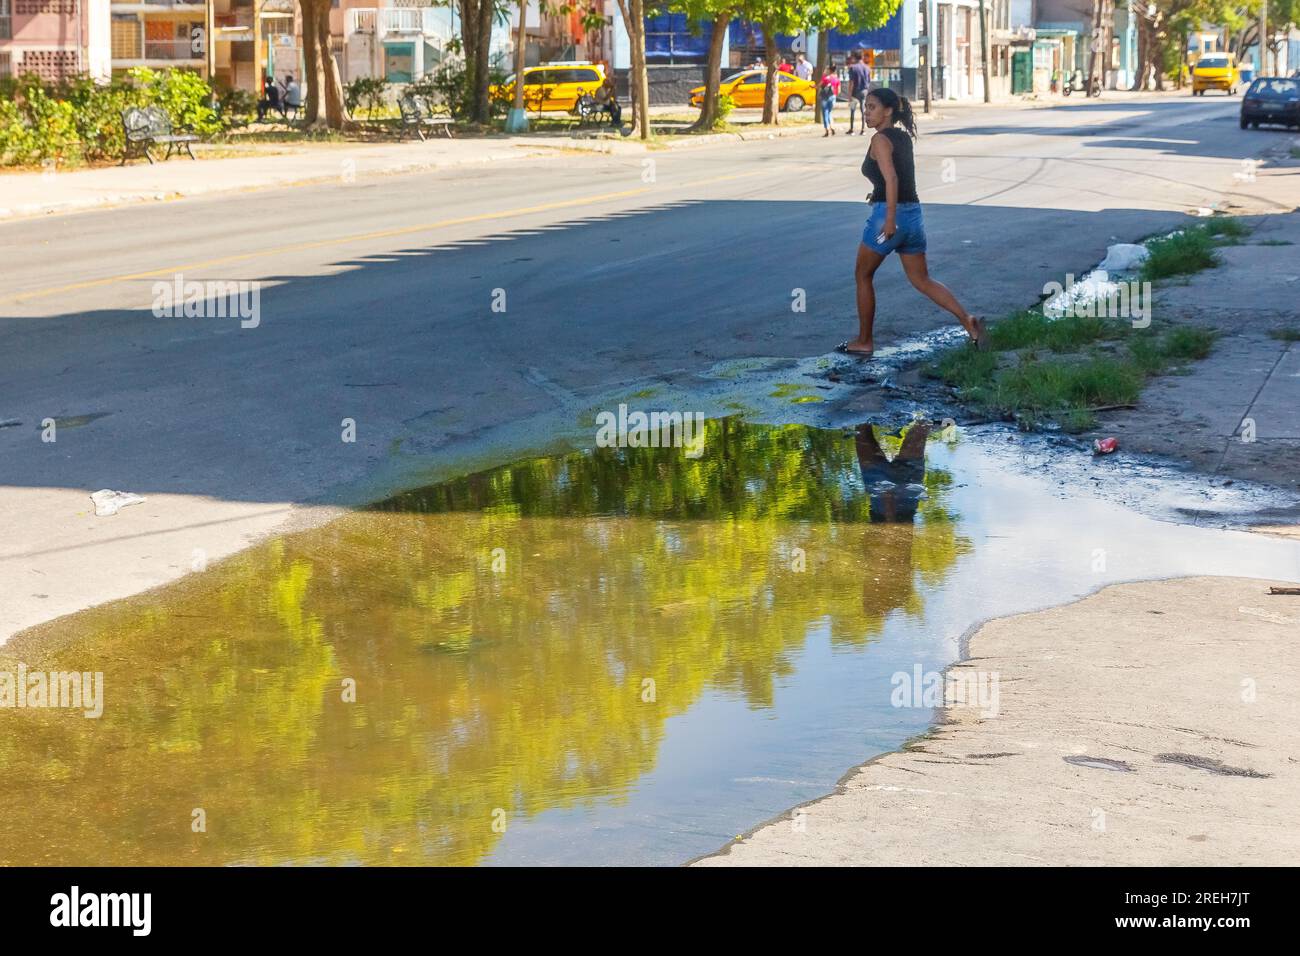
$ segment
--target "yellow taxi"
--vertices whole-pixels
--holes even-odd
[[[722,80],[718,94],[730,96],[736,107],[763,107],[766,93],[766,72],[762,70],[747,70]],[[816,103],[816,86],[812,81],[801,79],[789,73],[778,72],[778,85],[779,108],[784,111],[796,112],[808,105]],[[701,86],[691,90],[689,104],[697,108],[702,106],[705,87]]]
[[[534,111],[545,110],[572,111],[579,96],[584,93],[593,95],[605,82],[604,65],[582,61],[549,63],[524,69],[524,98],[526,108]],[[515,75],[511,74],[502,84],[489,86],[490,97],[513,104]]]
[[[1223,90],[1230,95],[1235,95],[1240,76],[1233,53],[1203,53],[1197,60],[1192,69],[1192,95],[1204,95],[1206,90],[1215,89]]]

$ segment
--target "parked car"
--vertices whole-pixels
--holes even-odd
[[[1192,95],[1203,95],[1207,89],[1220,89],[1230,95],[1235,95],[1240,77],[1234,53],[1204,53],[1197,59],[1192,71]]]
[[[524,69],[524,92],[525,106],[531,110],[573,111],[580,94],[594,94],[605,81],[604,65],[582,61],[543,64]],[[489,86],[489,96],[513,104],[515,75],[511,74],[502,84]]]
[[[764,70],[747,70],[722,80],[718,94],[731,96],[736,107],[763,107],[766,93],[766,74]],[[816,102],[816,87],[814,83],[780,71],[778,88],[779,110],[796,112]],[[697,108],[702,106],[705,87],[701,86],[691,90],[689,104]]]
[[[1242,101],[1240,117],[1240,127],[1245,130],[1248,125],[1256,128],[1262,123],[1272,123],[1300,127],[1300,79],[1289,77],[1262,77],[1255,80],[1246,91]]]

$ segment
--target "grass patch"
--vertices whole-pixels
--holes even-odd
[[[1068,432],[1086,431],[1095,425],[1095,410],[1109,406],[1134,404],[1147,380],[1181,364],[1206,357],[1213,347],[1214,331],[1189,325],[1133,330],[1128,323],[1113,320],[1067,317],[1053,321],[1035,312],[1020,312],[990,326],[990,351],[980,352],[965,345],[942,352],[923,372],[952,386],[961,401],[987,417],[1015,420],[1028,429],[1053,420]],[[1122,345],[1101,345],[1119,339]]]
[[[1155,239],[1147,243],[1149,254],[1142,268],[1142,278],[1149,281],[1180,275],[1191,274],[1217,265],[1219,261],[1215,248],[1214,238],[1207,232],[1199,228],[1193,228],[1165,237]]]
[[[1300,341],[1300,328],[1294,327],[1288,328],[1274,329],[1269,332],[1269,336],[1280,341],[1287,342],[1293,342]]]
[[[1055,352],[1071,352],[1100,340],[1115,338],[1121,333],[1116,323],[1103,318],[1070,316],[1053,319],[1036,310],[1023,310],[1007,317],[989,328],[991,346],[997,350],[1009,350],[1025,348],[1040,348]]]
[[[1239,239],[1249,234],[1249,228],[1238,219],[1230,217],[1216,217],[1210,219],[1199,227],[1212,237],[1218,238]]]
[[[1243,237],[1249,234],[1249,228],[1237,219],[1229,217],[1217,217],[1168,236],[1156,238],[1146,243],[1149,255],[1142,269],[1142,278],[1149,281],[1181,275],[1186,275],[1217,266],[1220,260],[1216,251],[1217,246],[1238,244]]]

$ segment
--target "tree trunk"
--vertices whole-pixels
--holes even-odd
[[[341,130],[351,125],[344,103],[342,84],[338,67],[330,48],[330,25],[329,21],[330,7],[328,0],[316,0],[318,7],[317,32],[318,52],[322,82],[322,98],[325,109],[325,121],[328,128],[335,130]]]
[[[650,129],[648,107],[648,75],[646,67],[644,21],[644,0],[616,0],[628,35],[631,49],[631,71],[630,82],[633,113],[633,123],[639,131],[639,137],[644,140],[649,139]]]
[[[1151,69],[1152,27],[1149,21],[1144,18],[1139,18],[1137,22],[1138,26],[1137,35],[1136,68],[1131,91],[1145,91],[1149,88]]]
[[[307,88],[304,104],[303,117],[305,124],[309,126],[317,123],[320,113],[320,93],[322,86],[319,60],[312,26],[316,21],[316,0],[300,0],[299,4],[303,27],[305,71],[304,78]]]
[[[493,0],[458,0],[461,23],[461,39],[465,81],[470,87],[467,99],[468,117],[474,122],[486,125],[490,120],[490,106],[488,93],[490,64],[490,43],[493,18]]]
[[[491,122],[491,105],[489,99],[490,56],[491,36],[494,14],[493,0],[480,0],[480,9],[476,27],[477,54],[473,72],[475,121],[485,126]],[[522,82],[523,77],[517,77],[516,82]]]
[[[762,123],[766,125],[779,125],[779,106],[777,69],[779,58],[779,54],[775,40],[775,36],[767,26],[763,24],[762,29],[766,59],[765,92]]]
[[[720,83],[722,49],[731,17],[730,11],[717,14],[713,21],[711,39],[706,63],[705,88],[700,116],[694,125],[695,130],[706,132],[712,130],[717,120],[718,110],[718,94]]]
[[[829,70],[830,62],[830,46],[829,29],[823,29],[818,32],[818,48],[815,66],[815,81],[820,89],[821,80]]]

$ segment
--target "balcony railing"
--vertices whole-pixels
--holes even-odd
[[[373,34],[414,33],[435,34],[448,25],[445,12],[426,7],[422,8],[353,8],[349,10],[348,32]]]
[[[144,58],[158,60],[189,60],[202,59],[202,55],[193,51],[191,40],[172,40],[160,41],[146,40],[144,46]]]
[[[376,33],[377,15],[377,10],[372,8],[353,8],[348,11],[349,17],[349,33],[365,33],[372,34]]]
[[[419,32],[432,33],[436,28],[435,11],[430,8],[385,8],[381,10],[384,33]]]

